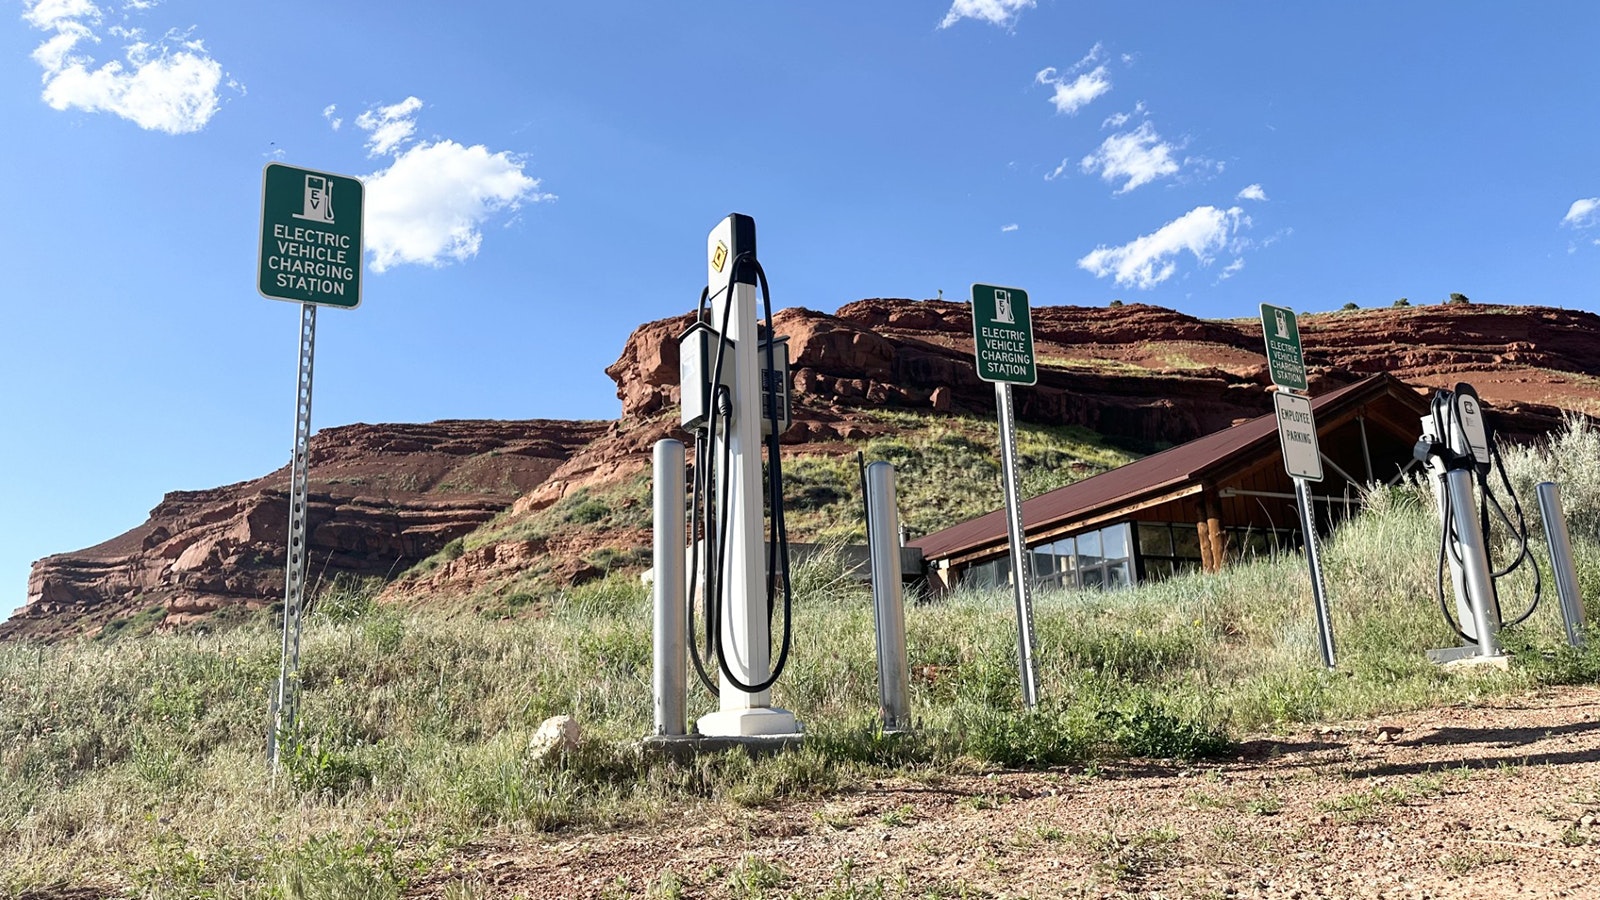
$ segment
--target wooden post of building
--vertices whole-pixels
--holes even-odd
[[[1209,528],[1212,545],[1212,555],[1215,562],[1216,571],[1220,571],[1227,564],[1229,557],[1227,534],[1222,524],[1220,517],[1215,515],[1209,519]]]
[[[1195,525],[1197,531],[1203,571],[1209,573],[1217,571],[1217,566],[1212,557],[1212,544],[1209,532],[1209,521],[1202,510],[1198,521]]]
[[[1214,488],[1208,485],[1199,496],[1200,519],[1199,528],[1203,568],[1210,573],[1220,571],[1228,560],[1227,536],[1222,523],[1220,498],[1216,494]]]

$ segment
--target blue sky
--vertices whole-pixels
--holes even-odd
[[[1481,301],[1600,308],[1600,172],[1596,165],[1599,5],[1589,2],[1122,3],[1039,0],[759,3],[211,3],[188,0],[9,0],[0,19],[1,168],[11,180],[0,228],[7,349],[0,357],[0,415],[10,427],[0,452],[0,609],[21,604],[32,559],[97,543],[139,523],[167,490],[203,488],[256,477],[286,462],[291,443],[297,309],[255,293],[262,166],[274,160],[366,179],[368,264],[361,309],[320,315],[314,425],[466,418],[614,418],[620,411],[606,367],[636,324],[690,309],[704,280],[704,235],[729,211],[752,214],[777,304],[830,310],[859,297],[963,298],[973,280],[1024,286],[1036,305],[1148,301],[1206,317],[1250,316],[1263,300],[1306,310],[1438,301],[1454,290]]]

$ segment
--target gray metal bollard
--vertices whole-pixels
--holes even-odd
[[[876,627],[881,709],[885,730],[907,729],[911,723],[908,689],[905,621],[901,573],[900,532],[893,465],[886,462],[874,462],[866,467],[868,506],[868,540],[870,551],[872,588]]]
[[[1582,646],[1586,617],[1578,586],[1569,531],[1565,518],[1558,485],[1552,482],[1542,482],[1535,487],[1548,545],[1557,593],[1569,644],[1575,647]]]
[[[686,695],[687,691],[685,603],[686,586],[685,559],[685,448],[681,441],[665,439],[657,442],[654,449],[653,574],[654,625],[653,630],[654,664],[653,668],[654,734],[664,736],[686,735]]]

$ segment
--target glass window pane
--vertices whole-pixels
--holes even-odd
[[[1100,568],[1085,569],[1079,573],[1082,587],[1086,589],[1103,587],[1104,581],[1104,570]]]
[[[1077,537],[1077,546],[1080,568],[1092,567],[1099,564],[1101,557],[1101,548],[1100,533],[1096,531],[1082,534]]]
[[[1033,568],[1033,574],[1036,580],[1045,578],[1056,572],[1055,557],[1050,548],[1047,546],[1042,548],[1034,548],[1031,552],[1032,558],[1030,562]]]
[[[1130,528],[1126,523],[1107,527],[1102,530],[1102,555],[1108,559],[1128,559],[1131,555],[1130,548]]]
[[[1106,567],[1106,587],[1109,589],[1130,587],[1133,582],[1130,573],[1129,562],[1123,561]]]
[[[961,574],[960,579],[960,584],[967,587],[978,588],[982,588],[981,580],[983,576],[983,565],[968,566]]]
[[[1165,524],[1139,523],[1138,528],[1138,543],[1140,554],[1144,556],[1172,556],[1171,528]]]
[[[1171,560],[1163,559],[1146,559],[1143,563],[1145,580],[1156,581],[1171,577],[1174,573],[1174,564]]]
[[[1181,559],[1202,560],[1198,530],[1196,526],[1187,524],[1178,524],[1173,527],[1172,532],[1174,547],[1173,556]]]

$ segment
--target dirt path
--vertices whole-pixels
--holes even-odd
[[[1600,897],[1600,688],[1568,688],[1487,702],[1483,705],[1408,713],[1249,741],[1235,760],[1184,767],[1118,763],[1095,773],[1014,773],[942,779],[934,783],[884,782],[825,800],[787,803],[635,831],[492,839],[458,857],[456,873],[414,887],[413,898],[452,894],[506,898],[695,897],[902,897],[1435,898]]]

